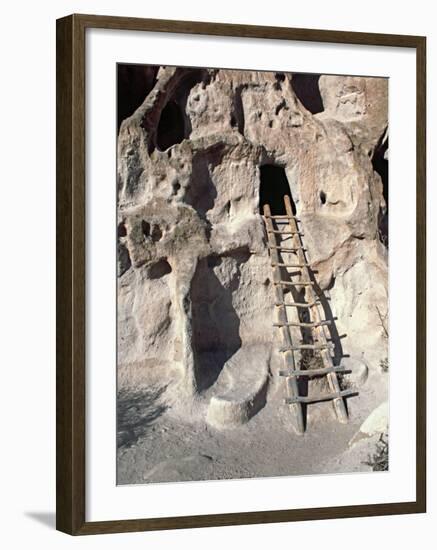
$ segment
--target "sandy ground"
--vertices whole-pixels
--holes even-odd
[[[359,396],[348,399],[349,423],[344,425],[337,422],[330,401],[308,406],[307,419],[307,430],[304,436],[296,435],[291,426],[289,408],[283,403],[283,386],[273,384],[263,409],[247,423],[236,428],[222,431],[209,426],[205,420],[210,394],[206,393],[200,396],[192,415],[183,414],[183,407],[171,398],[171,388],[153,386],[132,390],[120,390],[118,398],[118,462],[117,484],[133,484],[153,482],[248,478],[356,472],[369,472],[373,469],[365,463],[375,450],[377,437],[366,439],[350,448],[348,444],[370,412],[387,398],[388,384],[388,374],[375,373],[359,390]]]

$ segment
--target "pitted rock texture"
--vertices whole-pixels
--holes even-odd
[[[188,400],[215,384],[226,362],[243,347],[262,346],[269,357],[280,339],[272,325],[274,318],[274,297],[269,259],[260,208],[261,166],[270,164],[283,167],[304,232],[308,258],[328,299],[322,304],[336,324],[333,336],[343,354],[364,358],[370,371],[378,369],[379,360],[387,355],[387,344],[377,310],[387,313],[387,249],[380,241],[379,223],[386,210],[382,181],[371,161],[387,130],[387,81],[383,79],[322,76],[317,80],[323,110],[314,114],[298,98],[293,88],[293,74],[263,72],[162,67],[152,72],[154,85],[135,112],[121,123],[118,140],[118,361],[125,374],[129,366],[147,363],[150,369],[169,368],[179,373],[177,394]],[[213,354],[216,358],[213,367],[206,358]]]

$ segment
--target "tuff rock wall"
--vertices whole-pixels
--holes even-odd
[[[386,210],[382,181],[374,168],[376,156],[387,136],[387,80],[374,78],[323,76],[302,87],[302,76],[296,86],[303,103],[312,94],[322,106],[315,115],[305,108],[293,89],[293,74],[223,70],[203,70],[163,67],[153,73],[152,89],[132,115],[121,123],[118,141],[118,361],[127,377],[130,368],[164,377],[171,371],[185,397],[213,385],[227,361],[241,349],[259,349],[263,363],[276,346],[278,336],[273,328],[274,312],[270,265],[259,207],[260,167],[270,163],[284,168],[304,231],[308,257],[329,300],[323,305],[336,320],[333,338],[342,354],[365,360],[370,369],[377,370],[379,360],[387,355],[387,342],[377,309],[385,316],[387,309],[387,249],[380,239],[381,222]],[[250,354],[253,363],[259,354]]]

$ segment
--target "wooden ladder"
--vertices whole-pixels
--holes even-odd
[[[334,365],[330,350],[335,346],[327,340],[324,327],[332,322],[322,319],[319,310],[319,298],[314,288],[315,282],[311,274],[310,265],[307,261],[302,238],[303,234],[298,227],[298,220],[293,214],[289,195],[284,197],[286,215],[272,215],[269,204],[263,206],[264,218],[273,274],[277,320],[274,324],[281,332],[283,347],[279,349],[283,356],[285,367],[279,374],[285,378],[287,397],[285,401],[294,413],[294,429],[299,434],[305,433],[305,422],[302,405],[323,401],[332,401],[337,418],[343,424],[349,420],[344,398],[357,394],[353,390],[341,390],[337,374],[344,371],[343,367]],[[299,395],[298,378],[309,377],[326,376],[330,393],[313,396]],[[323,368],[303,370],[296,368],[295,352],[301,353],[305,350],[312,350],[319,353],[323,364]],[[298,342],[293,343],[290,327],[298,327],[312,337],[312,344]],[[305,300],[286,302],[284,288],[297,289],[301,287]],[[297,321],[289,321],[288,308],[296,308]],[[297,261],[281,261],[279,253],[295,257]],[[282,242],[278,242],[278,238],[284,236],[292,241],[290,246],[284,246]],[[287,268],[290,281],[281,279],[282,268]],[[309,312],[310,319],[301,320],[303,311]]]

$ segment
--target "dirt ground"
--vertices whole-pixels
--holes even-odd
[[[269,392],[266,404],[248,423],[232,429],[218,430],[208,425],[205,420],[209,397],[208,391],[198,397],[194,412],[188,415],[182,413],[183,407],[171,398],[171,387],[145,386],[135,390],[123,389],[119,391],[117,408],[118,414],[117,483],[123,484],[248,478],[356,472],[369,472],[373,470],[366,462],[376,449],[377,437],[365,439],[349,448],[349,442],[367,417],[381,402],[387,399],[388,385],[388,375],[379,373],[370,378],[359,390],[359,395],[348,399],[349,424],[341,424],[336,420],[331,402],[320,403],[309,406],[307,412],[307,430],[303,436],[295,435],[291,425],[291,412],[283,400],[283,388],[280,384]]]

